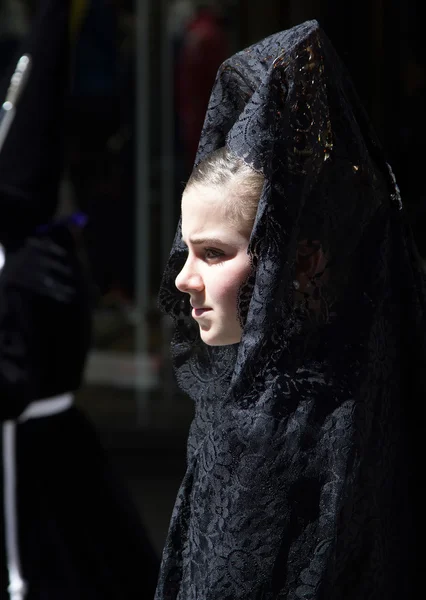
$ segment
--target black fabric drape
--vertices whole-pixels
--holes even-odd
[[[0,158],[0,242],[4,243],[4,239],[31,233],[37,225],[48,222],[55,213],[58,201],[58,189],[64,163],[64,107],[70,74],[70,43],[69,24],[70,0],[39,2],[37,13],[28,36],[23,40],[19,51],[32,57],[31,78],[24,90],[18,104],[17,115],[6,139]],[[1,83],[1,98],[5,97],[14,65],[9,70]]]
[[[197,163],[223,145],[266,177],[249,246],[254,269],[240,297],[240,311],[246,325],[239,345],[215,348],[203,345],[190,314],[189,300],[175,288],[174,281],[186,257],[179,226],[160,290],[160,305],[177,322],[172,351],[179,385],[195,401],[195,416],[189,434],[187,471],[175,504],[155,599],[208,600],[254,599],[375,600],[408,598],[415,594],[419,579],[417,545],[425,530],[421,440],[424,430],[424,380],[426,371],[424,275],[408,228],[397,187],[347,73],[317,21],[311,21],[272,36],[233,56],[220,67],[213,89],[198,150]],[[319,240],[328,265],[313,282],[314,291],[308,298],[294,291],[296,251],[300,240]]]
[[[31,73],[0,156],[0,241],[5,247],[5,263],[0,272],[0,467],[16,474],[16,502],[8,513],[16,515],[22,578],[28,586],[27,600],[121,600],[125,598],[152,599],[156,585],[158,560],[123,481],[113,470],[94,428],[79,409],[72,407],[59,414],[41,415],[19,423],[19,417],[27,406],[43,399],[47,407],[59,396],[74,394],[81,385],[90,344],[91,308],[87,275],[79,258],[73,227],[53,220],[59,197],[59,183],[63,175],[64,102],[69,74],[69,2],[65,0],[41,0],[29,38],[23,41],[22,53],[30,53],[32,60]],[[4,488],[0,485],[0,599],[9,598],[4,513]],[[16,431],[16,450],[3,447],[5,421]]]

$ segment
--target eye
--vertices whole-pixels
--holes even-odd
[[[224,252],[220,250],[212,248],[205,248],[204,251],[204,256],[206,260],[210,261],[214,261],[224,256]]]

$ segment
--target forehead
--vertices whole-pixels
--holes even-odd
[[[198,185],[193,185],[183,193],[182,200],[182,230],[183,236],[196,234],[210,230],[214,230],[221,229],[230,232],[238,230],[231,215],[231,204],[233,200],[228,186],[213,187]]]
[[[225,206],[230,196],[230,190],[228,185],[214,186],[198,184],[194,184],[185,190],[182,196],[182,212],[186,206],[193,208],[200,204],[204,207],[209,204],[215,205],[219,208]]]

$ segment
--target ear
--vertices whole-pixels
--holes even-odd
[[[321,242],[317,240],[303,240],[298,243],[298,246],[296,256],[296,278],[300,285],[300,290],[303,294],[311,284],[312,279],[319,273],[323,271],[326,265],[326,258],[321,246]]]

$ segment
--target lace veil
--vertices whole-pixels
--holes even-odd
[[[259,42],[225,61],[217,75],[198,148],[197,163],[223,145],[266,177],[249,246],[253,272],[240,292],[239,309],[244,325],[243,339],[236,346],[208,347],[200,340],[197,324],[191,319],[189,300],[173,286],[186,257],[179,225],[161,286],[160,305],[177,323],[171,351],[179,385],[196,403],[188,444],[188,468],[174,509],[156,597],[185,600],[255,598],[317,599],[400,598],[411,592],[414,530],[424,527],[416,520],[422,505],[415,491],[423,478],[416,466],[419,434],[424,431],[425,317],[424,275],[405,218],[398,187],[342,63],[316,21],[310,21]],[[312,280],[309,294],[301,294],[294,288],[296,255],[300,241],[320,245],[325,261],[323,270]]]

